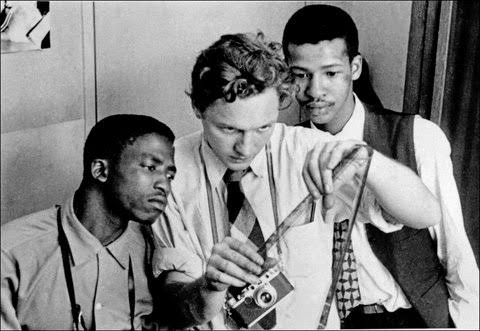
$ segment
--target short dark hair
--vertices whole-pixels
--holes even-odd
[[[286,59],[289,59],[288,44],[298,45],[309,44],[316,44],[325,40],[332,40],[338,38],[344,39],[346,44],[348,57],[351,62],[358,53],[358,30],[352,18],[343,10],[337,7],[323,4],[316,4],[303,7],[293,14],[287,23],[284,30],[282,41],[283,49]]]
[[[91,178],[90,168],[91,162],[95,159],[106,159],[115,162],[117,161],[127,144],[133,144],[137,138],[150,133],[155,133],[165,138],[169,142],[173,144],[175,137],[171,129],[165,124],[152,117],[144,115],[126,114],[117,114],[106,117],[101,120],[93,127],[88,135],[84,146],[83,161],[83,173],[84,179]]]
[[[291,94],[289,90],[291,86],[287,81],[289,77],[288,68],[281,53],[281,44],[274,42],[265,41],[263,33],[259,31],[256,35],[244,33],[222,35],[220,39],[204,50],[198,56],[191,75],[191,91],[186,93],[190,96],[193,107],[202,113],[216,100],[222,98],[227,102],[234,102],[237,98],[244,98],[261,93],[267,88],[272,87],[276,88],[279,93],[281,103]]]

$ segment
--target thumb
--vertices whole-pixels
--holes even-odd
[[[325,210],[332,209],[335,203],[335,198],[333,194],[328,194],[330,195],[325,195],[323,196],[322,205]]]

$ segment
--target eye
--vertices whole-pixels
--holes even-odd
[[[327,71],[329,72],[326,72],[326,75],[331,78],[335,77],[338,72],[331,71]]]
[[[223,126],[222,131],[227,134],[232,134],[236,132],[236,129],[229,127],[224,127]]]
[[[300,80],[308,79],[310,78],[310,74],[303,72],[294,72],[292,73],[294,78]]]
[[[168,172],[170,173],[167,173],[166,177],[168,178],[166,179],[173,180],[175,176],[175,173],[173,172]]]
[[[268,131],[271,127],[271,125],[267,125],[263,126],[257,129],[259,132],[264,132]]]
[[[145,164],[141,164],[141,167],[145,169],[150,172],[152,172],[156,171],[157,167],[155,165]]]

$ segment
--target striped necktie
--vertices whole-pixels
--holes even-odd
[[[234,227],[244,234],[245,237],[258,248],[262,246],[264,242],[264,238],[258,220],[255,215],[251,206],[243,193],[240,183],[241,178],[251,169],[249,168],[242,171],[233,171],[229,169],[226,172],[223,178],[227,188],[227,207],[229,218],[232,228]],[[276,312],[273,308],[258,324],[265,329],[270,329],[274,327],[276,323]]]
[[[233,171],[228,169],[223,177],[227,187],[227,207],[230,224],[244,234],[246,238],[258,248],[263,245],[264,239],[258,220],[255,215],[252,208],[245,197],[240,184],[240,179],[250,170],[248,169],[241,171]]]

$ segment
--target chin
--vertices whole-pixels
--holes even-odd
[[[228,163],[226,164],[228,168],[229,169],[235,171],[239,171],[247,169],[249,167],[250,163]]]
[[[132,221],[142,224],[146,225],[150,225],[154,223],[155,219],[138,218],[134,218],[133,220],[132,218]]]
[[[311,121],[317,124],[325,124],[329,123],[332,119],[333,117],[331,113],[327,113],[329,114],[320,114],[322,115],[315,114],[311,114],[309,118],[310,118]]]
[[[156,211],[155,212],[149,213],[145,213],[141,215],[136,215],[136,217],[132,220],[135,221],[142,224],[149,225],[153,224],[163,213],[163,211],[160,212]]]

